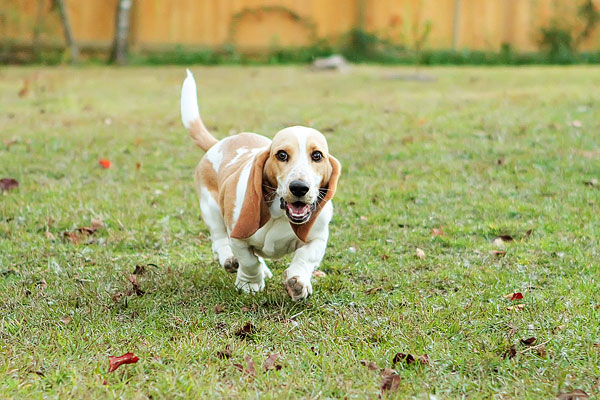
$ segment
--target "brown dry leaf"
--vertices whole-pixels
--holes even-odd
[[[29,93],[30,84],[30,80],[29,78],[25,78],[23,82],[23,86],[21,90],[18,92],[18,96],[21,98],[22,98],[26,97]]]
[[[42,290],[46,289],[48,286],[47,282],[46,282],[45,278],[42,277],[40,281],[36,283],[38,284]]]
[[[440,229],[434,228],[432,230],[432,235],[435,236],[444,236],[444,232]]]
[[[383,290],[383,287],[374,287],[376,288],[371,288],[365,291],[365,294],[370,295],[371,295]]]
[[[246,370],[245,372],[249,375],[253,377],[256,375],[255,363],[254,362],[251,358],[250,356],[246,356],[245,359],[247,366]]]
[[[72,321],[72,320],[71,316],[67,315],[59,320],[61,321],[61,322],[66,325],[70,324]]]
[[[396,391],[400,385],[401,380],[399,376],[395,373],[390,373],[392,374],[388,374],[384,375],[382,383],[380,388],[382,392]]]
[[[583,390],[577,389],[573,391],[568,393],[560,393],[557,397],[558,400],[580,400],[589,399],[589,395],[585,392]]]
[[[326,273],[322,271],[318,270],[315,270],[313,273],[313,277],[318,278],[325,277],[326,275]]]
[[[417,361],[422,365],[430,365],[430,361],[428,355],[426,354],[422,355],[417,357]]]
[[[496,255],[494,256],[499,256],[507,254],[506,253],[506,251],[502,250],[492,250],[491,254]]]
[[[122,365],[127,364],[138,363],[136,362],[140,359],[132,353],[130,352],[118,357],[113,356],[109,356],[109,368],[108,373],[112,372]]]
[[[55,236],[47,229],[46,228],[45,234],[46,238],[51,239],[49,240],[54,240],[55,238]]]
[[[7,191],[15,189],[19,186],[19,182],[15,179],[11,178],[3,178],[1,179],[0,180],[0,191]]]
[[[505,234],[501,235],[499,235],[495,240],[499,239],[503,242],[509,242],[514,241],[514,239],[511,235]]]
[[[361,360],[360,363],[361,365],[369,367],[367,368],[372,371],[379,370],[379,368],[375,362],[373,361]]]
[[[242,339],[246,339],[256,332],[256,329],[252,322],[247,322],[244,326],[234,333],[235,335],[236,336]]]
[[[268,356],[264,363],[264,369],[267,371],[272,369],[279,370],[283,367],[280,365],[276,365],[275,363],[278,358],[279,358],[279,354],[275,353]]]
[[[529,337],[531,338],[522,339],[520,340],[521,344],[528,346],[532,345],[536,340],[536,338],[534,337]]]
[[[514,358],[517,354],[517,353],[516,349],[514,345],[511,345],[502,356],[505,360],[506,358],[510,359]]]
[[[523,240],[528,239],[531,235],[533,231],[533,229],[528,229],[530,230],[527,230],[523,238]]]
[[[425,258],[425,253],[422,249],[418,248],[416,250],[416,256],[421,259]]]
[[[504,166],[506,161],[505,162],[505,158],[498,158],[497,161],[497,165]]]
[[[139,170],[141,169],[142,165],[142,163],[140,162],[136,162],[136,169]]]
[[[535,350],[539,357],[544,358],[546,358],[547,352],[546,354],[546,349],[545,345],[542,344],[542,345],[536,347]]]
[[[523,294],[520,292],[514,292],[503,296],[509,300],[513,301],[514,300],[518,300],[523,299]]]
[[[583,183],[587,186],[593,187],[597,187],[599,184],[598,180],[595,178],[592,179],[588,181],[584,181]]]
[[[221,306],[220,304],[216,304],[214,308],[214,312],[215,314],[219,314],[225,312],[225,307]]]
[[[138,279],[138,275],[134,274],[131,274],[127,276],[129,281],[132,284],[132,288],[136,295],[141,296],[142,296],[146,293],[140,288],[140,284]]]
[[[91,221],[91,227],[94,231],[100,228],[104,227],[104,223],[102,219],[103,218],[92,218]]]
[[[250,310],[250,308],[245,306],[241,308],[241,311],[244,312],[249,312]]]
[[[223,359],[227,359],[231,357],[232,355],[232,351],[229,345],[227,345],[224,350],[219,351],[216,353],[217,357]]]
[[[387,261],[389,259],[389,255],[385,254],[382,254],[381,256],[381,260],[383,261]]]
[[[514,311],[512,310],[518,311],[522,310],[525,306],[524,304],[515,304],[517,305],[507,307],[506,309],[509,311]]]

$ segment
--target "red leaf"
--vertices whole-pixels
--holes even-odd
[[[11,178],[4,178],[0,179],[0,191],[8,191],[14,189],[15,189],[19,186],[19,182],[15,179]]]
[[[109,369],[108,371],[109,373],[114,371],[119,367],[124,364],[129,364],[136,363],[140,359],[132,353],[130,352],[129,352],[119,357],[113,356],[109,356]]]
[[[106,169],[110,168],[111,167],[111,163],[110,160],[104,159],[100,159],[99,162],[100,166]]]
[[[516,293],[511,293],[504,296],[506,298],[511,301],[523,299],[523,294],[520,292],[514,292]]]

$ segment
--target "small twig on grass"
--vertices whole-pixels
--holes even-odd
[[[551,341],[551,339],[550,339],[546,341],[537,345],[529,347],[523,350],[519,351],[519,354],[522,354],[530,350],[539,348],[543,346]]]

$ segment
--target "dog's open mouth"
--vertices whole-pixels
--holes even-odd
[[[312,209],[311,205],[299,201],[292,203],[286,203],[285,206],[286,213],[290,221],[295,224],[301,224],[307,222],[310,216]]]

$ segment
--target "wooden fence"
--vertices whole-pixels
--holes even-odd
[[[177,44],[193,47],[213,47],[231,43],[240,49],[264,50],[277,46],[296,46],[309,44],[318,38],[334,40],[356,26],[361,26],[373,33],[410,46],[429,24],[431,28],[425,47],[440,49],[455,48],[498,50],[502,43],[510,43],[516,50],[527,51],[538,49],[539,29],[554,22],[579,26],[576,9],[581,0],[135,0],[132,14],[131,45],[134,50],[172,47]],[[60,22],[51,0],[0,0],[0,42],[31,43],[37,26],[41,43],[55,45],[63,44]],[[107,49],[113,38],[116,0],[66,0],[74,35],[81,47]],[[584,49],[600,49],[600,34],[596,33],[584,43]]]

